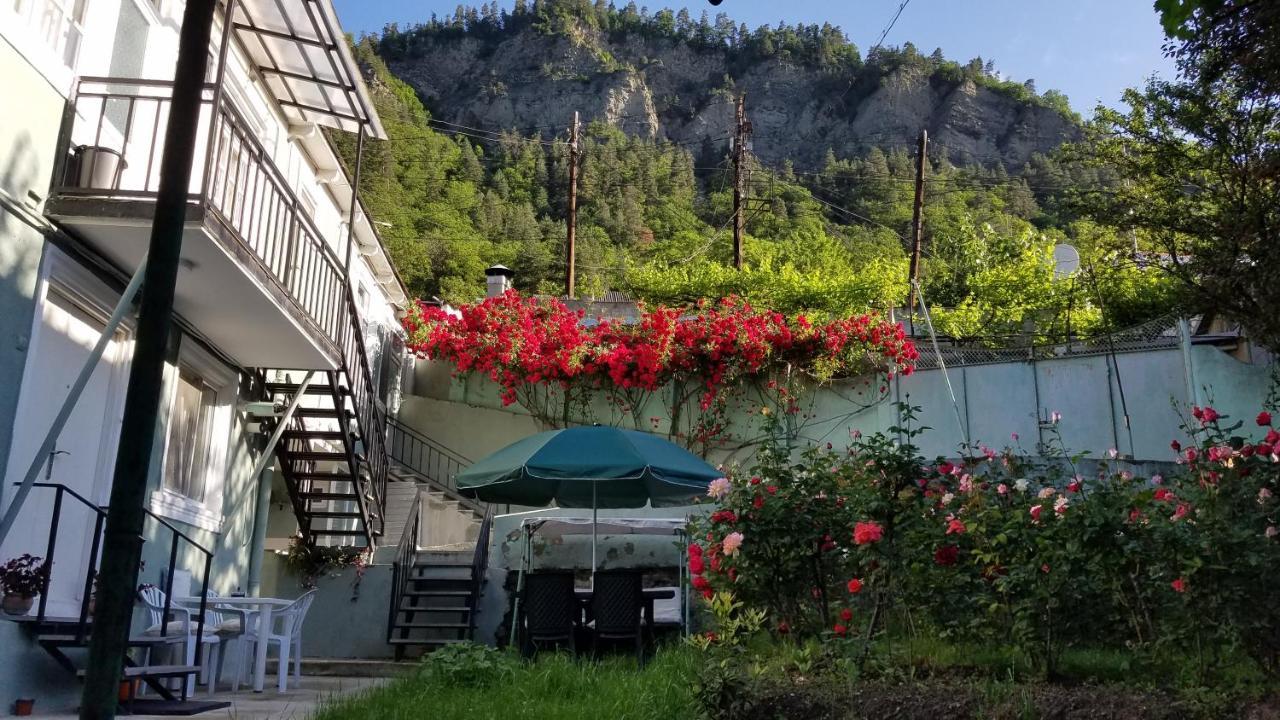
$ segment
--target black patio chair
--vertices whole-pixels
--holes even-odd
[[[593,648],[598,652],[600,641],[634,640],[638,664],[643,667],[645,660],[644,636],[642,618],[644,605],[641,574],[637,572],[621,571],[596,572],[592,597],[592,616],[594,620],[594,639]]]
[[[537,572],[526,575],[521,605],[523,614],[524,628],[522,649],[526,657],[532,657],[536,652],[539,643],[566,643],[572,653],[577,654],[575,636],[581,615],[580,606],[574,592],[574,574],[570,572]]]

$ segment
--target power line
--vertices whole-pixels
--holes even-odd
[[[885,39],[900,17],[908,4],[910,0],[902,0],[897,10],[888,24],[882,32],[879,38],[870,50],[873,51],[881,46]]]

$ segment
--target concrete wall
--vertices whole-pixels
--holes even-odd
[[[801,403],[804,417],[793,418],[799,442],[847,445],[851,431],[882,432],[897,423],[895,399],[921,408],[918,423],[931,429],[916,440],[925,456],[956,456],[965,440],[998,448],[1014,444],[1035,455],[1039,443],[1064,443],[1068,449],[1103,459],[1112,448],[1136,463],[1172,461],[1169,441],[1186,439],[1181,427],[1191,405],[1209,403],[1238,419],[1250,419],[1260,409],[1268,388],[1268,367],[1243,363],[1211,346],[1193,346],[1189,353],[1177,348],[1118,354],[1113,361],[1104,355],[984,365],[924,371],[893,381],[884,391],[864,380],[843,380],[825,387]],[[450,377],[437,363],[418,362],[412,396],[403,399],[399,420],[451,449],[475,460],[544,427],[517,404],[503,408],[495,385],[483,377]],[[726,447],[709,455],[713,462],[750,464],[751,454],[763,435],[759,406],[741,402],[731,415]],[[653,399],[640,416],[659,420],[637,429],[666,433],[670,420],[660,401]],[[631,427],[631,421],[598,404],[592,417],[577,419]],[[1046,421],[1055,410],[1063,417],[1055,429]],[[1257,428],[1247,422],[1240,432],[1257,434]]]

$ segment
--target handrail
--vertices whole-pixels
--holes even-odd
[[[105,522],[108,516],[108,510],[94,503],[67,486],[59,483],[34,483],[32,487],[53,489],[55,494],[48,540],[44,560],[48,564],[43,576],[37,613],[37,624],[43,626],[48,619],[47,608],[52,577],[52,569],[57,549],[58,533],[62,518],[63,497],[68,495],[90,509],[96,515],[78,616],[76,620],[75,642],[82,643],[88,637],[89,608],[92,597]],[[196,636],[203,636],[210,573],[213,553],[149,509],[144,508],[144,514],[172,532],[165,592],[166,599],[162,617],[166,620],[159,629],[160,637],[166,636],[168,631],[167,619],[172,608],[174,573],[177,563],[179,540],[184,541],[204,556],[204,562]],[[197,668],[202,661],[200,654],[197,654]]]
[[[471,610],[469,614],[470,630],[474,632],[476,624],[478,605],[488,565],[488,556],[492,523],[494,512],[493,507],[489,506],[486,510],[479,531],[473,556],[471,572],[472,576]]]
[[[388,423],[390,430],[390,458],[416,472],[443,489],[456,492],[456,474],[473,462],[459,454],[446,448],[392,418]]]
[[[345,341],[339,344],[343,357],[343,364],[348,380],[356,420],[364,446],[364,462],[368,466],[374,506],[379,509],[378,531],[382,532],[385,526],[385,504],[388,463],[387,449],[385,444],[386,423],[378,402],[365,347],[363,329],[349,283],[345,293],[345,304],[349,321],[345,329]],[[372,519],[366,510],[366,524]]]
[[[417,491],[409,509],[409,519],[397,547],[392,569],[393,573],[391,593],[387,624],[387,638],[389,642],[393,637],[396,617],[415,562],[421,523],[421,507],[422,491]]]

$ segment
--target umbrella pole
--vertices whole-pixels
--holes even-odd
[[[528,560],[529,534],[527,525],[522,525],[524,537],[521,552],[521,557],[517,581],[516,594],[513,606],[511,628],[509,638],[509,647],[515,647],[519,620],[520,601],[522,594],[524,577]]]
[[[591,588],[594,592],[594,581],[597,568],[597,532],[598,516],[597,493],[597,483],[592,482],[593,496],[593,505],[592,542],[592,553],[591,560],[592,564],[591,583]]]

